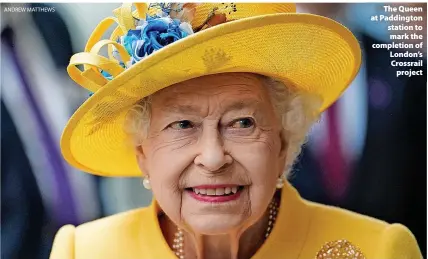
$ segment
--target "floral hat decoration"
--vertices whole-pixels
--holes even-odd
[[[125,117],[130,108],[143,98],[171,85],[205,75],[230,72],[246,72],[266,75],[281,81],[288,87],[318,95],[323,101],[320,113],[331,105],[347,87],[357,74],[361,61],[361,51],[357,40],[346,27],[328,18],[310,14],[296,13],[296,5],[287,3],[157,3],[153,4],[137,3],[126,3],[113,11],[114,16],[106,18],[100,22],[91,35],[83,52],[73,55],[67,70],[70,76],[75,82],[89,91],[91,95],[73,115],[64,129],[61,141],[61,148],[64,158],[72,165],[86,172],[104,176],[141,176],[133,148],[126,144],[128,137],[124,130]],[[104,35],[114,23],[116,27],[109,36]],[[102,47],[107,47],[107,56],[100,55]]]

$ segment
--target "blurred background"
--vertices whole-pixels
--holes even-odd
[[[48,258],[54,235],[60,226],[67,224],[79,224],[112,214],[149,204],[151,199],[150,192],[144,189],[140,179],[101,178],[80,172],[66,164],[59,151],[59,141],[63,127],[74,111],[89,97],[89,93],[69,79],[66,70],[71,54],[82,51],[93,29],[104,17],[112,15],[112,10],[121,4],[52,3],[48,4],[1,4],[1,203],[1,259],[31,258],[36,259]],[[304,198],[321,203],[338,206],[390,222],[397,222],[406,225],[416,236],[423,254],[426,258],[427,202],[427,141],[426,137],[427,105],[426,57],[424,58],[423,76],[405,77],[395,77],[397,68],[390,65],[389,51],[382,49],[373,49],[371,44],[389,42],[387,24],[371,22],[369,16],[384,14],[383,4],[373,3],[359,3],[345,4],[336,3],[332,4],[298,4],[298,11],[323,15],[339,21],[350,29],[357,37],[363,50],[363,64],[357,77],[338,102],[326,111],[311,131],[308,140],[290,179]],[[44,12],[4,12],[7,6],[21,7],[26,6],[51,8]],[[424,27],[426,23],[426,4],[396,3],[392,5],[408,5],[423,6]],[[426,41],[423,50],[426,56]],[[426,28],[422,31],[426,39]]]

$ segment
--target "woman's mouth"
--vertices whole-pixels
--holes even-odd
[[[206,202],[226,202],[234,200],[238,198],[245,186],[231,185],[226,185],[228,186],[222,185],[223,186],[217,185],[210,185],[208,186],[199,186],[185,189],[190,195],[192,197],[199,201]]]

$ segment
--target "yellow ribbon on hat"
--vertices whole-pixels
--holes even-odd
[[[135,29],[135,19],[140,19],[145,18],[148,7],[146,3],[135,3],[134,5],[136,10],[132,11],[133,4],[129,3],[125,3],[121,6],[113,11],[114,17],[108,17],[102,20],[93,31],[86,44],[84,52],[75,54],[71,58],[67,71],[72,79],[78,84],[91,92],[95,92],[109,81],[101,74],[100,69],[105,71],[114,77],[121,73],[125,70],[113,56],[113,46],[116,48],[123,62],[128,62],[131,58],[124,46],[116,42],[117,38],[126,34],[131,29]],[[109,39],[102,39],[105,33],[114,23],[118,25],[113,31]],[[108,49],[108,58],[99,54],[99,52],[106,45]],[[83,65],[83,71],[77,68],[76,65]]]

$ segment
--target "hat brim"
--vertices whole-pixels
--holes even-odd
[[[141,99],[170,85],[204,75],[231,72],[247,72],[265,75],[281,80],[289,87],[319,95],[323,101],[320,113],[331,105],[349,85],[358,72],[361,61],[361,51],[357,40],[347,28],[333,20],[325,17],[309,14],[283,13],[248,18],[221,24],[194,34],[167,46],[152,54],[125,71],[102,87],[79,108],[70,119],[64,130],[61,141],[61,148],[64,158],[72,165],[86,172],[101,176],[134,177],[143,175],[137,164],[135,151],[132,145],[127,144],[128,138],[123,130],[126,114],[130,107]]]

